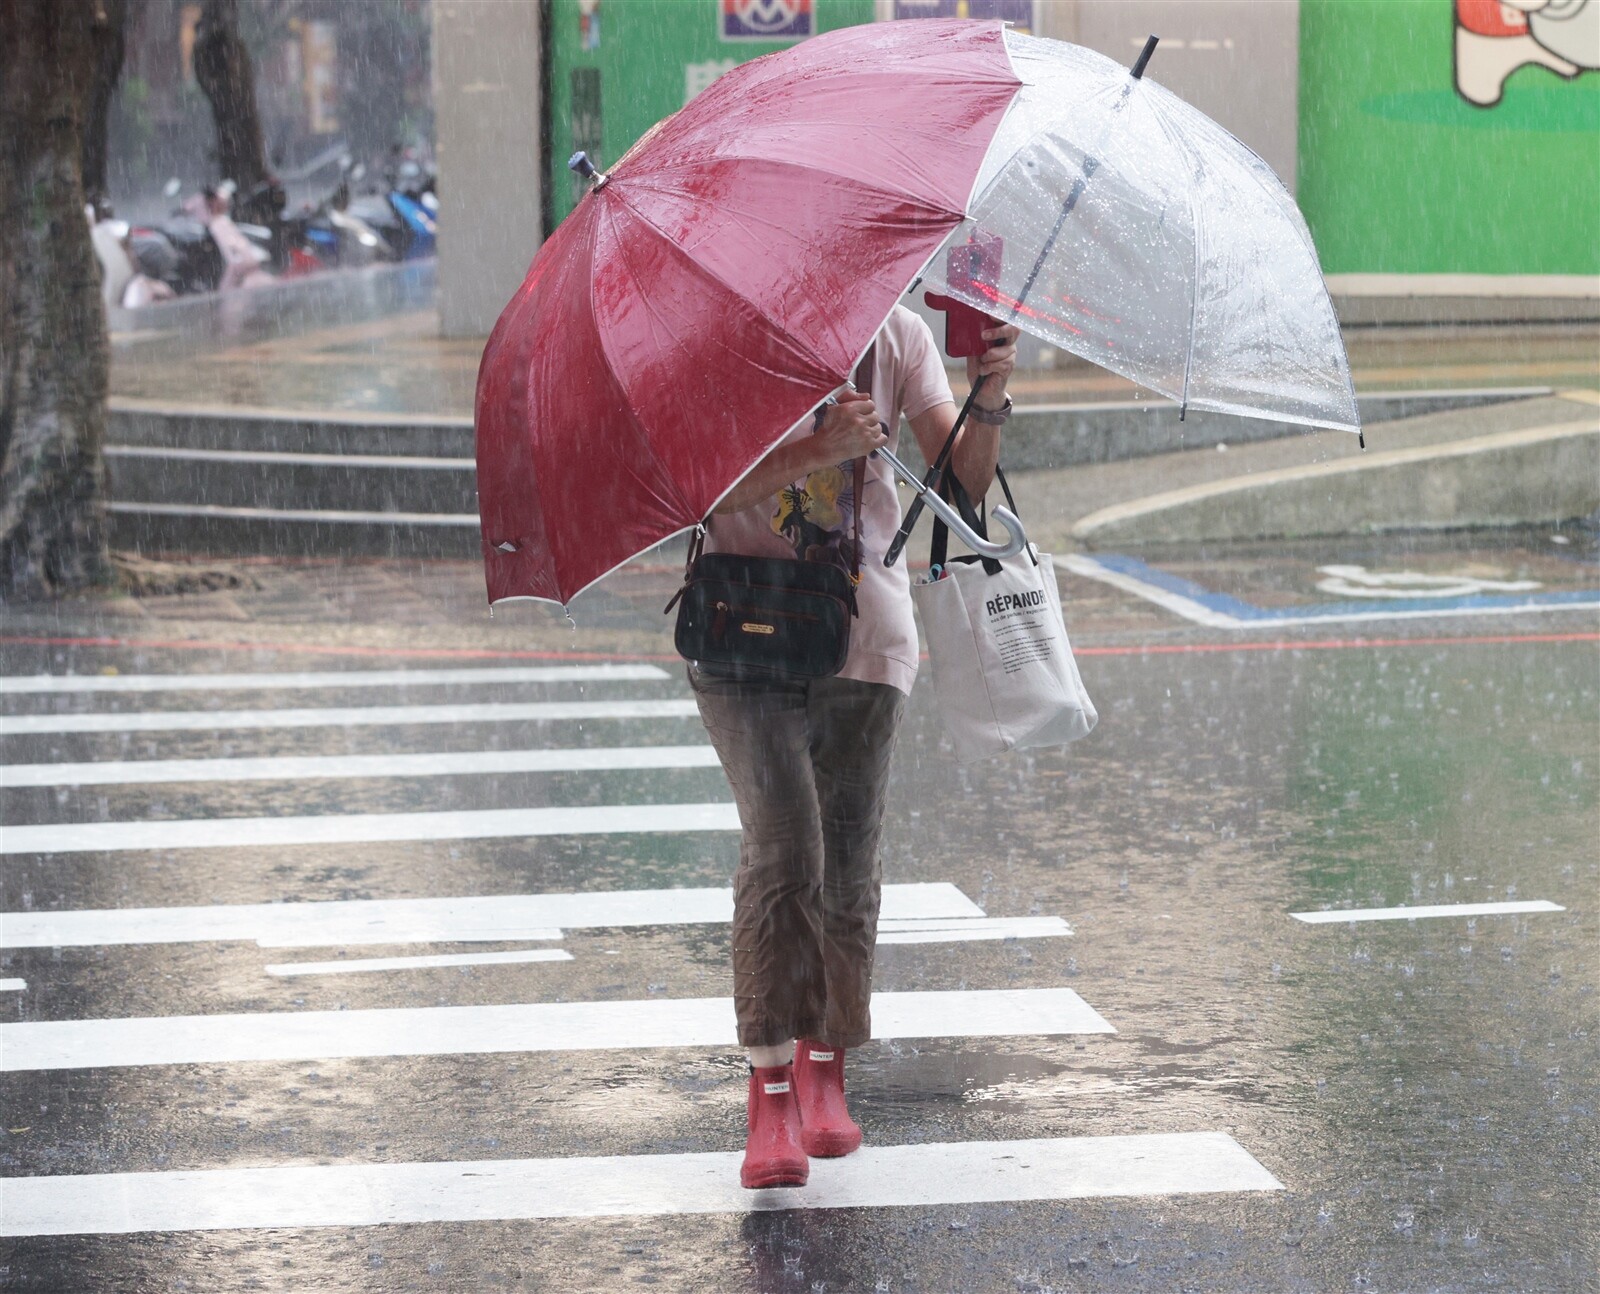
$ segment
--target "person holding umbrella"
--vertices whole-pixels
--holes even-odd
[[[1361,433],[1341,334],[1310,235],[1291,196],[1253,151],[1144,75],[1155,38],[1129,70],[1096,53],[979,21],[929,19],[837,29],[734,68],[602,171],[582,153],[570,164],[592,187],[541,247],[483,351],[475,403],[480,527],[488,600],[570,601],[630,559],[710,519],[711,562],[726,570],[787,563],[861,612],[817,683],[785,688],[693,678],[707,726],[733,784],[745,833],[733,951],[741,1042],[752,1050],[747,1186],[804,1181],[807,1143],[819,1154],[847,1154],[860,1140],[843,1102],[843,1053],[866,1039],[884,778],[917,658],[906,576],[891,566],[899,509],[884,454],[905,414],[930,460],[958,419],[927,329],[896,304],[913,281],[1169,397],[1179,406]],[[988,349],[967,364],[976,389],[953,457],[956,477],[979,499],[989,483],[1017,330],[986,328]],[[963,266],[1002,243],[1008,254],[989,276],[956,273],[949,251],[969,246]],[[921,483],[918,497],[971,546],[989,544]],[[996,507],[1010,542],[973,550],[1001,560],[1026,542],[1018,520]],[[691,582],[713,637],[719,624],[704,579]],[[753,641],[773,628],[752,620],[731,626]]]
[[[855,390],[846,390],[767,454],[716,506],[708,524],[707,551],[849,563],[848,549],[860,535],[858,605],[844,668],[830,678],[776,681],[718,677],[690,664],[688,673],[706,728],[734,791],[743,831],[735,881],[732,955],[738,1036],[749,1058],[748,1140],[740,1181],[750,1188],[804,1184],[810,1156],[835,1157],[857,1149],[863,1136],[847,1111],[844,1088],[845,1053],[869,1040],[871,981],[881,889],[879,848],[891,756],[919,659],[906,564],[882,561],[902,520],[892,470],[872,451],[894,446],[900,417],[908,420],[927,461],[933,462],[956,424],[957,410],[932,334],[916,313],[896,305],[868,352]],[[1018,329],[1001,325],[984,331],[989,349],[966,360],[969,381],[983,380],[952,451],[953,469],[972,498],[981,498],[993,480]],[[851,466],[866,458],[858,499]]]

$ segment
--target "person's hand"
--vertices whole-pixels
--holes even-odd
[[[1015,367],[1016,342],[1021,330],[1013,325],[997,325],[983,330],[982,337],[990,343],[990,348],[981,355],[968,357],[966,362],[968,382],[975,382],[980,375],[987,378],[978,400],[979,405],[988,409],[999,409],[1004,405],[1006,384]]]
[[[835,404],[829,406],[821,424],[812,438],[819,459],[826,463],[838,463],[864,456],[888,442],[888,438],[882,428],[881,419],[869,393],[847,390],[840,393]]]

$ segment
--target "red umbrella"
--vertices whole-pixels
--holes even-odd
[[[736,68],[640,140],[582,200],[541,249],[489,340],[479,371],[476,412],[479,503],[489,598],[533,597],[563,602],[631,557],[695,523],[810,410],[844,382],[902,293],[962,219],[987,148],[1019,85],[997,23],[902,21],[834,31]]]

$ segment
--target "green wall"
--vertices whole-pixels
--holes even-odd
[[[1512,72],[1501,103],[1486,109],[1467,104],[1454,90],[1453,0],[1300,0],[1299,197],[1327,273],[1600,274],[1600,73],[1588,72],[1569,82],[1538,66]],[[571,210],[577,190],[565,165],[574,147],[573,71],[598,74],[600,163],[613,163],[652,123],[682,107],[687,66],[723,60],[745,61],[793,42],[731,42],[720,39],[720,0],[599,0],[599,47],[582,48],[580,0],[551,0],[551,189],[556,220]],[[873,21],[874,0],[813,0],[816,31]]]
[[[558,222],[572,209],[576,191],[565,163],[573,151],[573,70],[598,70],[601,110],[601,165],[612,163],[652,124],[684,106],[687,65],[732,59],[737,63],[790,46],[794,41],[724,41],[720,36],[721,0],[600,0],[598,48],[583,49],[579,0],[552,0],[551,71],[549,92],[553,213]],[[815,32],[873,21],[874,0],[813,0]]]
[[[1454,91],[1452,0],[1301,0],[1299,197],[1327,273],[1600,274],[1600,73],[1587,72],[1570,82],[1533,65],[1513,72],[1496,107],[1475,108]]]

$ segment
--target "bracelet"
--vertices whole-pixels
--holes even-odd
[[[968,415],[971,420],[980,424],[992,426],[1001,426],[1007,421],[1011,414],[1014,406],[1011,398],[1008,394],[1005,404],[999,410],[988,410],[978,405],[974,402],[969,411]]]

